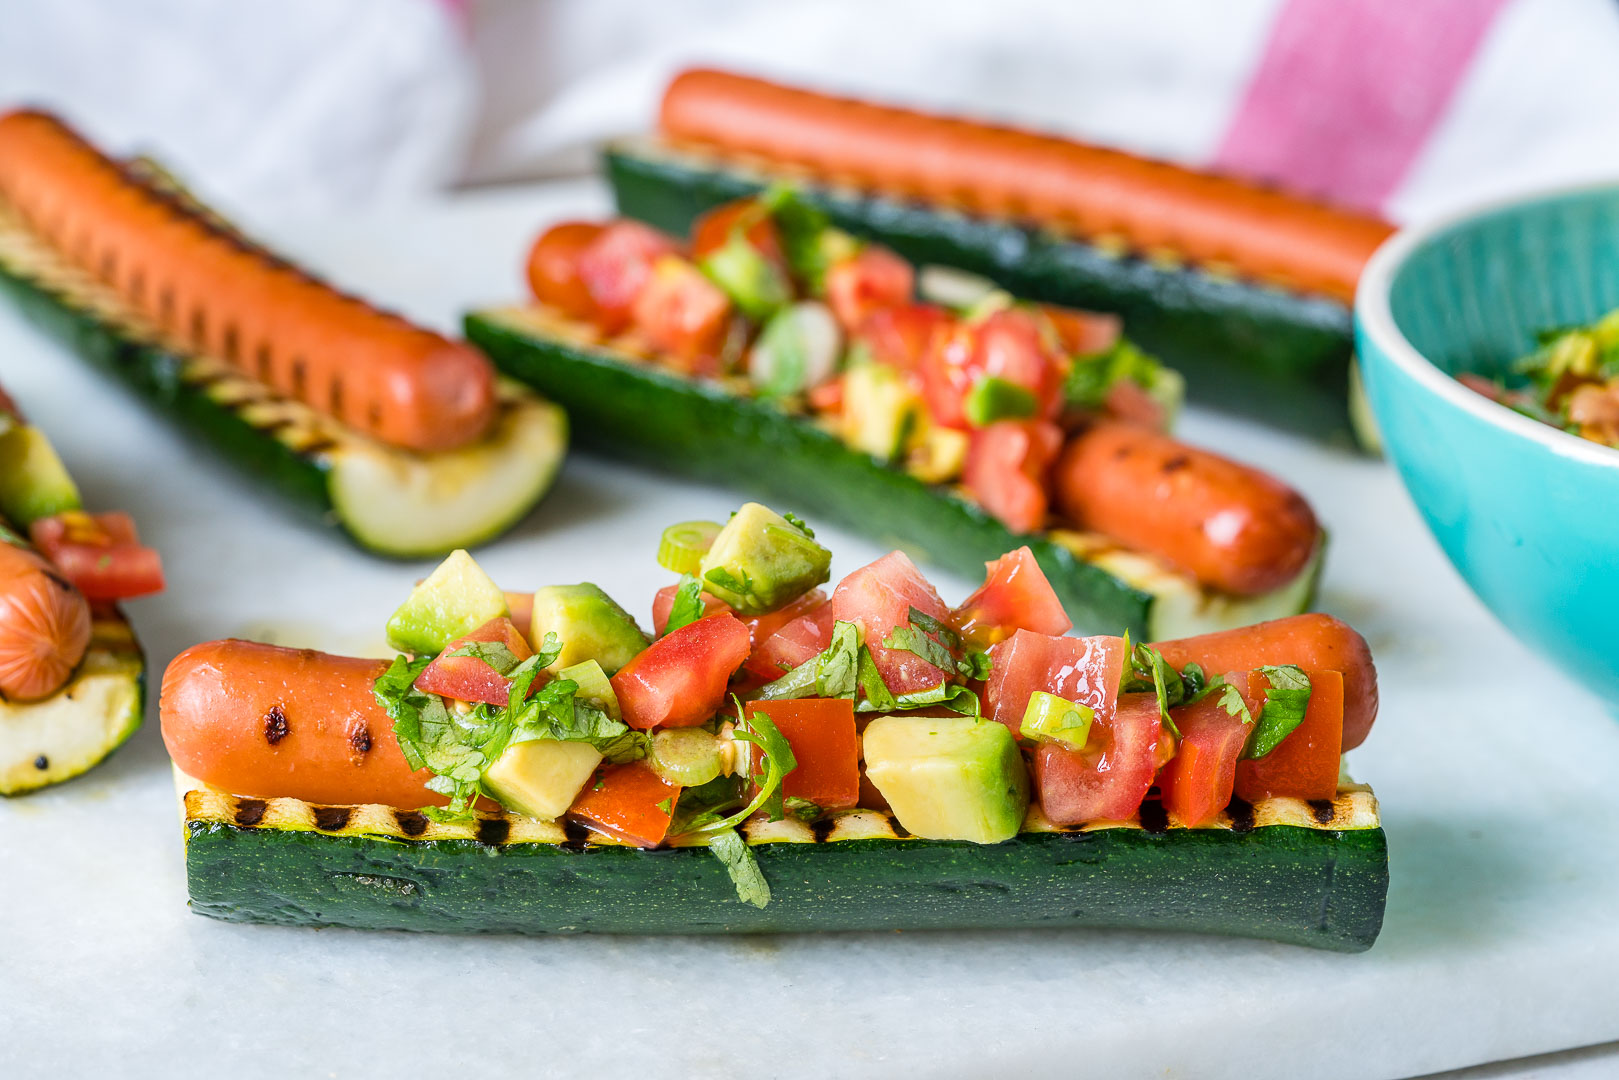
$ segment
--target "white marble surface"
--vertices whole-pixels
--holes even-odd
[[[942,1076],[1402,1077],[1619,1039],[1614,972],[1619,970],[1619,730],[1600,704],[1507,638],[1444,562],[1386,467],[1196,412],[1184,423],[1187,435],[1268,466],[1309,492],[1334,535],[1323,601],[1371,638],[1382,676],[1383,716],[1351,765],[1381,796],[1394,875],[1384,934],[1370,953],[1348,957],[1250,941],[1118,932],[916,933],[713,939],[441,937],[224,925],[185,909],[181,838],[155,715],[130,745],[90,776],[36,796],[0,802],[0,1075],[420,1076],[429,1074],[652,1076]],[[135,400],[25,327],[7,310],[0,314],[0,379],[56,440],[93,505],[127,507],[166,556],[170,592],[132,606],[155,675],[178,649],[199,640],[266,627],[307,644],[358,651],[378,645],[382,618],[425,565],[381,563],[294,519],[187,444]],[[602,206],[597,189],[485,195],[407,219],[271,223],[276,241],[355,287],[446,325],[465,303],[517,296],[519,256],[537,224]],[[652,558],[655,531],[668,521],[722,514],[738,496],[576,457],[546,504],[480,558],[510,588],[590,578],[639,607],[663,579]],[[827,528],[838,574],[880,554],[869,542]],[[938,576],[948,598],[969,583]]]

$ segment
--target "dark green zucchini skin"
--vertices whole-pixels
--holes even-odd
[[[324,466],[313,457],[294,450],[265,429],[248,422],[239,412],[211,399],[202,385],[182,379],[184,359],[171,351],[128,339],[119,329],[39,283],[0,268],[0,285],[28,320],[55,337],[85,359],[122,380],[173,417],[192,434],[209,443],[238,467],[256,476],[320,522],[335,525]]]
[[[884,243],[915,263],[953,266],[991,279],[1021,297],[1121,314],[1129,338],[1186,375],[1189,399],[1348,446],[1353,440],[1349,416],[1349,374],[1353,345],[1351,309],[1336,300],[1221,278],[1194,268],[1161,267],[1141,258],[1115,256],[1084,243],[1004,222],[972,217],[923,205],[811,187],[800,189],[841,227]],[[684,236],[695,217],[710,207],[762,190],[760,177],[684,159],[639,154],[625,149],[609,149],[604,158],[619,212]]]
[[[203,914],[232,921],[426,931],[550,933],[709,933],[1068,927],[1180,930],[1260,938],[1345,952],[1367,950],[1380,931],[1387,886],[1386,843],[1381,829],[1333,831],[1274,825],[1244,833],[1216,829],[1155,832],[1124,828],[1072,833],[1026,834],[998,845],[887,839],[754,845],[753,850],[771,886],[772,900],[763,910],[741,903],[720,862],[703,848],[658,850],[531,843],[486,845],[474,840],[402,841],[192,821],[187,826],[187,868],[192,908]]]
[[[570,416],[574,441],[591,450],[702,480],[756,491],[787,509],[833,521],[913,553],[925,561],[976,580],[985,562],[1026,543],[1032,550],[1079,630],[1146,637],[1152,596],[1075,557],[1068,550],[1043,537],[1015,534],[974,504],[860,453],[808,422],[710,384],[605,357],[596,352],[527,333],[473,313],[465,319],[465,336],[487,353],[500,370],[562,406]]]

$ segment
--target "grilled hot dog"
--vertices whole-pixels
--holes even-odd
[[[62,687],[85,653],[92,629],[88,602],[71,584],[38,555],[8,543],[0,542],[0,696],[15,700],[31,700],[48,696]]]
[[[1054,469],[1056,504],[1075,523],[1135,549],[1155,554],[1202,582],[1238,596],[1268,592],[1294,579],[1307,563],[1318,541],[1319,527],[1309,504],[1296,492],[1262,472],[1187,445],[1152,429],[1115,422],[1097,423],[1069,440]]]
[[[667,89],[661,108],[661,130],[671,141],[692,143],[814,173],[830,181],[850,182],[892,195],[966,207],[983,213],[1069,227],[1084,236],[1121,235],[1141,251],[1168,250],[1194,261],[1223,263],[1257,277],[1351,301],[1361,267],[1393,229],[1383,221],[1221,177],[1051,136],[839,98],[718,71],[693,69],[678,76]]]
[[[165,671],[160,698],[161,727],[165,745],[177,766],[193,777],[241,796],[297,798],[318,803],[378,803],[406,809],[446,802],[424,786],[431,773],[411,771],[392,732],[392,722],[373,697],[373,682],[388,668],[388,661],[349,658],[238,640],[224,640],[197,645],[179,654]]]
[[[487,430],[495,411],[494,376],[489,362],[474,350],[346,296],[221,229],[124,170],[54,118],[38,112],[20,111],[0,116],[0,194],[42,238],[70,260],[108,284],[176,342],[218,356],[276,389],[385,443],[422,452],[444,451],[472,442]]]

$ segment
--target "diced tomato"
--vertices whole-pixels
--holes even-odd
[[[890,691],[897,695],[935,687],[952,675],[910,651],[884,647],[882,643],[895,627],[908,625],[912,607],[942,622],[948,619],[948,611],[937,592],[905,554],[896,550],[849,574],[835,588],[831,604],[833,619],[859,625],[878,671]]]
[[[662,354],[661,358],[690,373],[711,374],[718,370],[718,361],[728,333],[732,314],[729,298],[692,263],[676,255],[665,255],[658,260],[649,279],[635,300],[632,316],[633,323]]]
[[[952,613],[953,624],[964,638],[981,648],[987,648],[1009,637],[1015,630],[1022,629],[1049,636],[1061,636],[1071,629],[1072,623],[1030,549],[1026,545],[986,564],[985,582]]]
[[[593,222],[564,222],[551,227],[537,239],[530,252],[527,264],[527,278],[536,299],[579,319],[593,319],[596,313],[596,306],[589,290],[579,274],[579,257],[602,231],[604,226]]]
[[[1014,735],[1020,734],[1021,720],[1033,692],[1044,691],[1094,710],[1094,723],[1111,721],[1126,660],[1123,637],[1103,636],[1081,637],[1060,637],[1019,629],[991,650],[992,670],[985,690],[988,715],[1010,728]]]
[[[825,273],[825,298],[846,333],[855,332],[873,312],[910,302],[914,292],[914,271],[910,264],[892,252],[879,246],[865,245],[856,254],[832,265]]]
[[[1033,533],[1045,524],[1049,506],[1047,475],[1063,443],[1062,429],[1047,420],[1002,420],[973,432],[963,472],[963,486],[984,509],[1016,533]]]
[[[652,611],[653,622],[656,634],[661,636],[666,626],[679,585],[675,584],[660,589],[655,595]],[[722,613],[729,613],[734,610],[723,601],[703,591],[700,595],[704,616]]]
[[[949,427],[969,428],[965,407],[965,398],[982,377],[994,376],[1027,389],[1036,397],[1037,417],[1052,418],[1060,411],[1062,371],[1057,357],[1050,352],[1036,315],[1026,310],[1016,308],[994,312],[979,323],[958,322],[934,335],[922,363],[923,393],[934,421]]]
[[[853,342],[865,345],[874,360],[885,363],[904,371],[919,371],[933,341],[934,335],[950,325],[951,317],[943,308],[923,303],[905,303],[872,312],[852,335]]]
[[[707,721],[723,704],[729,679],[746,659],[751,648],[747,627],[731,613],[710,615],[660,638],[610,678],[626,723],[635,729],[694,726]]]
[[[1220,694],[1210,694],[1195,704],[1170,711],[1181,736],[1175,756],[1162,768],[1157,780],[1164,806],[1183,826],[1196,827],[1214,820],[1231,801],[1240,755],[1252,728],[1240,715],[1232,716],[1219,702]],[[1247,673],[1235,672],[1225,676],[1231,684],[1242,688],[1247,681]]]
[[[832,618],[830,602],[824,590],[814,589],[776,611],[742,620],[749,626],[753,649],[744,667],[749,673],[769,681],[812,658],[830,645]]]
[[[697,259],[726,246],[742,218],[751,218],[743,233],[749,245],[786,272],[787,264],[779,234],[773,219],[756,198],[749,197],[723,204],[704,213],[694,221],[691,233],[692,256]]]
[[[674,806],[681,790],[679,786],[663,779],[642,761],[624,764],[604,766],[576,797],[569,811],[569,816],[580,819],[608,834],[640,847],[655,847],[663,842],[672,819]]]
[[[420,674],[414,684],[418,690],[464,701],[504,706],[509,702],[510,682],[486,662],[474,656],[452,656],[454,652],[471,643],[503,643],[520,662],[533,654],[527,639],[511,618],[499,617],[484,624],[470,633],[451,642]]]
[[[1116,343],[1122,332],[1122,320],[1118,315],[1097,313],[1054,305],[1042,304],[1037,308],[1051,323],[1061,348],[1068,356],[1079,356],[1100,352]]]
[[[1340,672],[1310,669],[1311,697],[1302,723],[1264,758],[1239,762],[1236,772],[1236,794],[1250,802],[1273,796],[1288,796],[1308,800],[1330,800],[1336,796],[1342,746],[1344,701],[1343,678]],[[1248,675],[1249,708],[1258,709],[1269,681],[1256,670]]]
[[[759,712],[765,713],[791,745],[797,765],[783,780],[783,795],[808,800],[823,808],[844,808],[860,805],[859,747],[852,699],[804,699],[750,702],[745,708],[749,719]]]
[[[616,333],[629,325],[636,300],[652,276],[654,266],[662,256],[678,254],[680,248],[674,239],[639,222],[620,220],[609,224],[578,256],[577,271],[595,306],[598,326],[606,333]]]
[[[30,527],[31,542],[90,601],[115,601],[161,592],[165,585],[160,555],[153,549],[139,544],[133,520],[126,512],[109,512],[93,515],[79,511],[69,511],[34,521]]]
[[[1168,430],[1168,415],[1164,407],[1139,384],[1129,379],[1119,379],[1109,388],[1103,403],[1103,411],[1111,418],[1159,431]]]
[[[1128,821],[1136,814],[1153,783],[1157,769],[1158,745],[1163,732],[1155,694],[1122,694],[1112,715],[1104,722],[1100,715],[1093,723],[1085,750],[1072,750],[1056,742],[1043,742],[1036,752],[1033,773],[1036,794],[1046,817],[1058,825],[1074,825],[1097,821]]]

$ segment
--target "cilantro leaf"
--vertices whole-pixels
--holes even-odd
[[[824,811],[819,805],[810,800],[795,796],[786,798],[784,802],[784,809],[787,815],[795,817],[804,822],[809,823],[819,819]]]
[[[894,699],[896,708],[902,710],[941,706],[963,715],[977,717],[981,712],[981,704],[977,694],[967,687],[958,683],[944,682],[933,688],[899,695]]]
[[[493,712],[485,705],[460,715],[450,709],[439,696],[415,689],[414,681],[432,660],[426,657],[413,661],[399,655],[373,686],[374,697],[394,722],[394,735],[410,767],[434,772],[426,787],[449,798],[448,808],[429,807],[424,812],[436,820],[462,820],[473,816],[473,807],[482,791],[482,775],[506,747],[512,727],[503,712]]]
[[[934,667],[946,672],[954,672],[956,665],[955,658],[948,648],[916,626],[895,626],[882,643],[883,647],[911,652]]]
[[[701,598],[702,588],[701,583],[694,575],[687,574],[682,576],[676,591],[667,621],[663,631],[663,637],[703,617],[704,606]]]
[[[1121,381],[1131,381],[1149,390],[1159,381],[1162,369],[1158,361],[1122,336],[1105,350],[1074,357],[1063,387],[1063,396],[1070,405],[1086,409],[1102,409],[1112,386]]]
[[[858,670],[859,630],[855,624],[839,621],[834,623],[831,642],[827,649],[760,689],[758,698],[768,700],[777,700],[810,697],[854,697]]]
[[[869,648],[862,645],[859,651],[857,681],[865,699],[856,706],[862,711],[890,712],[898,708],[896,699],[883,680],[876,666]]]
[[[758,790],[753,799],[744,807],[731,815],[688,828],[684,833],[705,833],[734,827],[764,808],[772,820],[780,820],[784,815],[781,785],[784,777],[798,765],[788,742],[765,713],[756,711],[751,718],[746,718],[739,701],[733,698],[736,706],[736,723],[732,737],[757,747],[763,753],[765,769],[762,777],[755,773],[754,780]]]
[[[1304,718],[1312,692],[1311,683],[1306,672],[1294,665],[1265,666],[1260,669],[1269,681],[1264,703],[1255,722],[1255,728],[1244,751],[1244,757],[1263,758],[1297,728]]]
[[[473,657],[483,662],[504,677],[519,664],[518,658],[504,642],[470,642],[447,654],[451,657]]]
[[[1163,725],[1179,739],[1180,733],[1170,714],[1170,709],[1184,704],[1188,697],[1186,684],[1180,673],[1167,663],[1162,654],[1148,645],[1140,644],[1129,650],[1120,692],[1143,692],[1149,689],[1155,693]]]
[[[710,850],[725,867],[735,887],[739,901],[764,909],[771,899],[770,888],[749,845],[733,827],[715,831],[710,837],[708,844]]]

